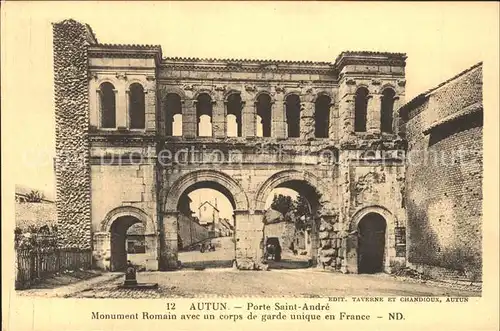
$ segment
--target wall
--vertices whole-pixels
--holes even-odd
[[[482,66],[476,66],[439,88],[431,92],[421,104],[409,108],[408,120],[405,124],[409,146],[409,153],[412,158],[408,160],[406,175],[406,204],[408,216],[408,261],[420,270],[438,277],[456,276],[478,281],[482,273],[482,225],[482,110],[451,121],[429,131],[428,127],[454,114],[458,114],[472,105],[482,103]]]
[[[91,249],[91,228],[90,211],[91,207],[90,186],[90,172],[88,130],[89,126],[88,73],[88,57],[87,46],[96,41],[89,27],[73,20],[65,20],[53,25],[54,73],[55,110],[56,130],[55,136],[56,148],[55,170],[56,174],[56,196],[57,216],[59,227],[59,244],[65,248],[72,248]]]
[[[207,229],[195,222],[193,222],[191,218],[182,214],[179,214],[178,219],[178,233],[181,238],[182,242],[182,246],[183,248],[195,243],[199,242],[205,239],[209,238],[209,233]]]
[[[45,225],[49,226],[53,226],[57,224],[56,211],[56,205],[52,203],[15,203],[15,222],[17,227],[23,230],[27,230],[29,226],[34,226],[38,228]]]
[[[279,239],[280,245],[283,251],[288,251],[290,248],[290,246],[294,239],[295,227],[294,223],[282,222],[274,223],[265,225],[264,230],[264,237],[278,237]]]

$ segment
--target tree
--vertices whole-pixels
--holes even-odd
[[[44,197],[43,193],[37,190],[32,190],[27,194],[26,195],[26,202],[35,203],[39,203],[43,201]]]
[[[271,208],[279,212],[284,215],[288,213],[290,211],[294,211],[295,207],[294,200],[289,196],[285,196],[281,194],[277,195],[275,193],[271,207]]]
[[[285,215],[291,211],[295,217],[292,218],[295,225],[295,229],[298,231],[302,231],[310,227],[312,218],[311,215],[311,209],[310,205],[308,201],[303,195],[299,195],[296,200],[291,198],[290,196],[285,196],[281,194],[277,195],[275,193],[271,207],[271,208]]]
[[[308,201],[304,196],[300,195],[297,198],[295,205],[295,213],[297,216],[301,216],[308,215],[311,213],[311,209]]]

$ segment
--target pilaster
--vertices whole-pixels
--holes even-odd
[[[255,104],[249,100],[247,101],[242,101],[243,106],[242,109],[242,136],[248,138],[252,138],[256,136],[256,113]]]
[[[367,132],[374,134],[380,134],[381,130],[381,94],[368,95],[367,110]]]
[[[285,111],[285,106],[282,93],[278,95],[276,102],[272,103],[272,115],[271,122],[272,120],[271,131],[271,136],[280,139],[286,138],[286,134]]]
[[[315,105],[312,101],[301,102],[300,123],[300,138],[302,139],[309,140],[314,139],[315,135],[315,118],[314,120]]]
[[[213,124],[212,126],[213,136],[217,138],[225,138],[227,135],[227,124],[226,119],[227,109],[227,105],[221,96],[213,102]]]
[[[183,137],[189,139],[193,139],[196,135],[197,127],[196,108],[196,100],[185,100],[182,109],[182,133]]]
[[[159,270],[173,270],[177,269],[178,253],[178,245],[177,238],[178,228],[177,224],[178,220],[178,212],[171,211],[165,213],[163,217],[162,227],[160,237]]]

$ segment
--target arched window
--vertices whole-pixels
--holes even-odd
[[[365,87],[361,87],[356,91],[355,102],[355,117],[354,126],[355,132],[366,132],[367,124],[367,108],[369,91]]]
[[[381,104],[381,132],[392,133],[394,128],[392,127],[393,121],[394,99],[396,94],[394,90],[390,88],[383,89]]]
[[[259,137],[271,137],[271,128],[272,110],[271,97],[267,94],[261,94],[257,99],[256,107],[257,109],[257,130],[256,135]]]
[[[243,105],[240,94],[234,93],[229,95],[227,99],[227,115],[226,119],[227,127],[227,137],[242,137],[242,105]]]
[[[287,97],[285,102],[286,112],[286,116],[288,133],[288,137],[300,137],[300,113],[301,109],[299,96],[295,95],[296,94],[292,94]]]
[[[331,100],[329,96],[325,95],[321,95],[316,99],[315,106],[315,137],[320,138],[329,138],[330,113],[330,108]]]
[[[213,135],[212,130],[212,101],[210,95],[203,93],[198,96],[196,105],[197,115],[197,136],[204,137],[211,136]]]
[[[130,129],[145,129],[145,100],[144,89],[141,84],[134,83],[129,86],[129,107]]]
[[[177,94],[173,93],[169,93],[166,97],[165,102],[165,131],[166,136],[182,136],[182,108],[181,97]]]
[[[100,104],[101,126],[103,128],[116,128],[116,103],[114,87],[111,83],[105,82],[100,85],[99,92]]]

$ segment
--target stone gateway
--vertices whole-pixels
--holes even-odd
[[[396,232],[406,229],[407,221],[404,205],[406,142],[397,111],[404,102],[406,54],[400,53],[343,51],[333,62],[179,58],[162,56],[162,47],[154,45],[123,45],[99,43],[91,28],[71,19],[53,24],[55,85],[57,207],[61,246],[92,250],[94,267],[109,270],[125,270],[127,263],[126,236],[128,229],[135,224],[142,224],[145,250],[141,264],[146,270],[173,270],[178,268],[178,226],[182,201],[188,193],[201,188],[215,189],[226,196],[234,209],[235,262],[239,269],[263,269],[263,222],[266,200],[275,188],[291,188],[307,198],[314,216],[311,238],[312,265],[348,273],[390,271],[395,266],[406,264],[405,241],[396,239]]]

